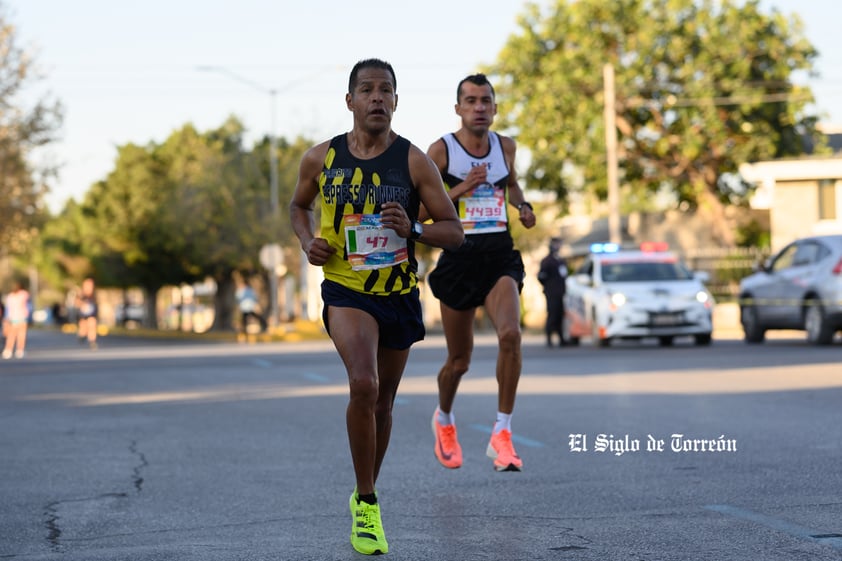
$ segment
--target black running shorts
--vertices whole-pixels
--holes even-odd
[[[406,294],[374,295],[357,292],[332,281],[324,280],[321,287],[322,297],[324,302],[323,319],[326,330],[330,335],[330,328],[328,318],[328,310],[329,306],[354,308],[366,312],[377,321],[379,328],[379,345],[386,348],[401,350],[410,348],[413,343],[424,339],[425,335],[419,291],[416,287]]]
[[[434,296],[449,307],[456,310],[467,310],[484,305],[486,298],[499,279],[505,276],[511,277],[518,283],[518,291],[522,290],[525,271],[521,255],[518,250],[513,249],[500,252],[455,255],[448,252],[442,252],[435,268],[428,276],[428,281]]]

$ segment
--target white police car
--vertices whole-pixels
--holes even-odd
[[[693,273],[663,244],[643,244],[640,250],[621,250],[617,244],[606,243],[591,245],[591,251],[581,266],[566,282],[564,332],[566,341],[576,345],[582,337],[589,338],[598,346],[608,346],[613,339],[632,339],[657,338],[662,346],[671,345],[676,336],[692,336],[697,345],[709,345],[712,339],[712,313],[715,301],[703,284],[707,279],[707,273]]]

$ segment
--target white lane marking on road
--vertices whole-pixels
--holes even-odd
[[[768,528],[789,534],[795,537],[812,541],[838,549],[842,549],[842,535],[835,533],[829,533],[812,529],[759,513],[729,505],[708,505],[703,508],[730,516],[750,521],[764,526]]]

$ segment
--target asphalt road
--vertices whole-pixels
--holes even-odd
[[[473,364],[461,387],[455,410],[466,463],[460,470],[445,470],[433,457],[430,417],[436,404],[434,379],[444,355],[441,337],[432,336],[414,348],[396,405],[392,443],[377,485],[390,549],[387,559],[420,561],[525,560],[659,561],[664,560],[842,560],[842,422],[842,343],[819,349],[796,339],[775,339],[756,347],[734,340],[716,340],[710,347],[621,344],[610,347],[545,348],[539,336],[524,339],[524,370],[513,423],[516,446],[526,465],[522,473],[495,473],[484,453],[496,410],[493,337],[479,336]],[[76,345],[72,335],[34,331],[26,359],[0,361],[0,560],[359,560],[349,543],[348,497],[354,485],[344,423],[347,388],[344,371],[329,342],[235,345],[103,338],[96,353]]]

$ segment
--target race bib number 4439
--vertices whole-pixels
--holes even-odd
[[[503,205],[505,201],[492,197],[474,197],[460,200],[460,209],[461,213],[466,220],[473,222],[486,222],[490,221],[495,222],[506,219]]]
[[[473,196],[459,199],[458,213],[466,234],[498,232],[506,230],[507,222],[507,216],[505,210],[505,199],[501,196]]]
[[[383,268],[392,266],[408,260],[408,253],[406,240],[397,235],[395,231],[383,227],[380,218],[380,214],[356,214],[344,216],[346,248],[349,262],[353,270],[362,270]]]

